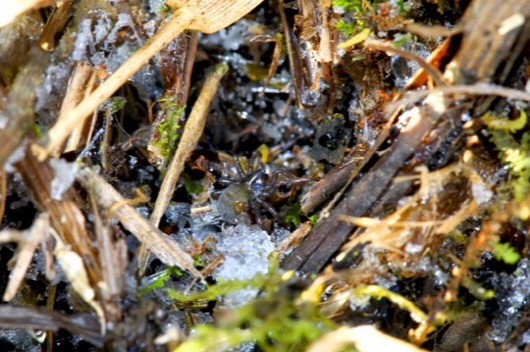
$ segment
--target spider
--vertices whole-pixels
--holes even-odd
[[[226,221],[235,223],[242,222],[256,222],[263,227],[264,223],[267,218],[265,214],[272,218],[276,218],[278,213],[273,204],[289,198],[292,194],[293,190],[297,185],[305,183],[310,180],[303,178],[297,178],[285,169],[274,167],[264,163],[257,157],[253,156],[246,167],[244,160],[239,159],[235,161],[236,176],[232,178],[223,177],[217,180],[219,184],[228,186],[220,193],[218,201],[218,210],[221,215]]]

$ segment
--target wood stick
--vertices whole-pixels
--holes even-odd
[[[83,187],[93,192],[99,205],[113,212],[109,215],[116,217],[122,223],[124,227],[136,237],[165,264],[169,266],[178,266],[189,271],[194,277],[202,279],[202,275],[193,265],[193,260],[190,255],[179,248],[177,244],[162,233],[144,218],[131,206],[127,202],[117,191],[100,176],[96,173],[88,168],[82,168],[77,175],[77,179]]]

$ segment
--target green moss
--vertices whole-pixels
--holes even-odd
[[[184,180],[184,185],[186,190],[188,194],[199,194],[203,192],[204,188],[200,183],[190,179],[189,177],[185,177]]]
[[[344,19],[340,19],[340,20],[336,22],[335,26],[345,37],[349,37],[352,36],[358,32],[358,30],[356,24],[352,23],[347,23]]]
[[[368,1],[362,0],[333,0],[333,6],[343,8],[345,12],[346,11],[362,12],[363,10],[363,5],[364,3],[368,3]]]
[[[509,244],[511,243],[502,243],[498,241],[495,241],[489,244],[493,247],[493,253],[496,258],[506,263],[507,264],[512,265],[518,262],[520,258],[520,256],[516,249]]]
[[[498,117],[488,114],[482,117],[482,121],[490,127],[491,139],[499,153],[500,159],[509,167],[511,175],[508,185],[516,201],[523,201],[530,193],[530,132],[524,132],[520,137],[514,134],[522,129],[526,126],[526,113],[522,112],[517,120],[509,120],[506,118]]]
[[[308,345],[334,328],[334,324],[320,313],[318,305],[301,299],[301,292],[293,284],[294,276],[292,272],[282,275],[274,264],[269,274],[256,276],[250,280],[223,282],[208,287],[206,291],[188,296],[176,291],[170,291],[170,296],[175,299],[187,302],[203,299],[214,300],[220,296],[249,286],[259,288],[262,293],[253,301],[230,312],[226,319],[221,319],[215,324],[201,324],[194,327],[194,335],[178,347],[175,351],[207,351],[231,348],[245,342],[255,342],[262,351],[304,351]]]
[[[165,113],[165,119],[158,124],[155,137],[151,144],[155,147],[157,156],[165,163],[172,157],[177,147],[177,142],[180,137],[181,129],[180,121],[184,114],[185,110],[185,106],[181,106],[171,97],[167,97],[159,100],[162,105],[162,109]]]
[[[300,218],[302,214],[301,206],[300,202],[296,202],[296,203],[292,205],[288,208],[287,209],[284,216],[284,222],[287,224],[291,224],[296,226],[300,225],[301,222]]]
[[[32,126],[33,131],[35,136],[37,139],[41,138],[43,134],[42,131],[41,127],[36,123],[33,123]]]
[[[396,34],[393,41],[392,40],[392,44],[398,47],[400,47],[408,43],[413,41],[414,38],[413,37],[411,33],[401,34],[397,33],[399,34]]]
[[[492,299],[495,297],[495,291],[488,289],[486,289],[470,277],[466,276],[467,277],[464,277],[461,283],[463,287],[464,287],[474,296],[478,299],[484,301]]]
[[[316,226],[318,222],[318,214],[314,214],[308,217],[308,218],[313,226]]]
[[[333,0],[333,7],[341,7],[344,11],[351,12],[352,16],[347,16],[350,18],[347,22],[345,19],[341,19],[336,22],[335,26],[344,36],[349,37],[356,35],[368,27],[367,22],[368,14],[372,9],[372,1],[364,0]]]
[[[152,276],[148,277],[148,283],[140,287],[138,291],[139,295],[144,295],[156,289],[160,289],[165,287],[167,281],[172,277],[178,277],[183,275],[182,271],[176,267],[170,267],[172,268],[167,268],[158,272]]]
[[[123,109],[125,106],[127,102],[127,101],[125,98],[117,96],[115,96],[111,98],[111,99],[109,107],[110,107],[111,113],[115,113]]]
[[[268,68],[256,63],[250,63],[246,65],[247,73],[248,78],[252,81],[258,82],[263,80],[267,78],[268,74]]]

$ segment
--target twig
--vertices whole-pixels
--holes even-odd
[[[0,305],[0,327],[7,329],[32,329],[57,331],[61,328],[65,329],[98,346],[103,345],[103,337],[100,332],[100,327],[98,322],[92,315],[88,314],[73,316],[64,315],[48,309],[38,308],[17,307],[5,305]]]
[[[70,18],[69,14],[71,10],[73,4],[73,0],[63,0],[58,2],[56,7],[46,23],[42,32],[39,40],[39,44],[42,49],[46,51],[53,51],[55,48],[55,38],[57,33],[62,31]]]
[[[82,99],[84,94],[86,96],[92,89],[91,83],[94,83],[93,77],[95,76],[94,70],[88,65],[80,62],[75,68],[68,84],[67,90],[61,106],[57,120],[57,123],[61,123],[65,118],[70,110],[72,110]],[[78,125],[72,132],[68,142],[64,150],[66,152],[75,150],[79,147],[79,143],[81,139],[85,124],[85,123]],[[87,117],[82,120],[84,120],[89,117]]]
[[[0,168],[0,223],[5,213],[5,208],[7,197],[7,175],[6,171],[2,168]]]
[[[203,132],[210,104],[216,93],[220,81],[229,68],[225,64],[220,64],[215,70],[206,80],[199,96],[194,106],[187,122],[180,142],[162,184],[151,215],[149,220],[154,227],[158,227],[161,219],[172,197],[177,182],[183,169],[185,162],[189,155],[195,148]],[[140,272],[143,272],[148,258],[148,253],[145,246],[141,246],[138,252]]]
[[[419,56],[409,51],[404,50],[400,48],[387,43],[376,41],[369,40],[371,41],[366,41],[362,44],[368,48],[383,51],[392,53],[398,55],[407,59],[416,61],[431,77],[436,85],[437,86],[445,86],[446,83],[442,74],[438,69]]]
[[[134,235],[151,251],[163,262],[169,266],[178,266],[188,271],[196,277],[203,278],[198,270],[194,268],[191,256],[178,247],[176,243],[163,234],[138,213],[134,208],[127,204],[126,200],[109,184],[100,176],[88,168],[82,168],[77,175],[77,179],[85,189],[92,191],[99,205],[107,209],[114,207],[114,211],[111,215],[115,217],[122,223],[124,227]]]
[[[18,244],[18,258],[14,267],[11,272],[8,284],[2,298],[5,301],[9,301],[13,299],[24,278],[27,271],[33,259],[34,254],[40,242],[45,238],[46,232],[49,226],[48,214],[41,214],[34,223],[30,229],[22,232],[14,230],[7,230],[0,232],[0,234],[5,235],[7,240],[15,240]],[[4,239],[0,239],[0,242],[4,242]]]
[[[185,162],[190,154],[195,148],[202,135],[209,109],[210,104],[216,93],[220,80],[228,70],[228,66],[221,64],[215,70],[206,80],[199,96],[191,112],[175,154],[172,160],[162,184],[157,198],[155,203],[153,212],[150,217],[150,222],[157,228],[160,221],[171,199],[177,182],[183,169]]]

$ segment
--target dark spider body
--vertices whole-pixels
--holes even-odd
[[[218,210],[221,215],[226,221],[235,223],[244,222],[255,222],[263,226],[267,214],[272,218],[276,218],[278,213],[273,204],[280,203],[290,197],[293,191],[293,186],[309,181],[306,179],[296,177],[286,170],[270,166],[253,157],[249,162],[249,166],[245,168],[240,160],[235,162],[236,176],[232,178],[222,178],[217,181],[222,185],[229,185],[220,194],[218,202]]]

